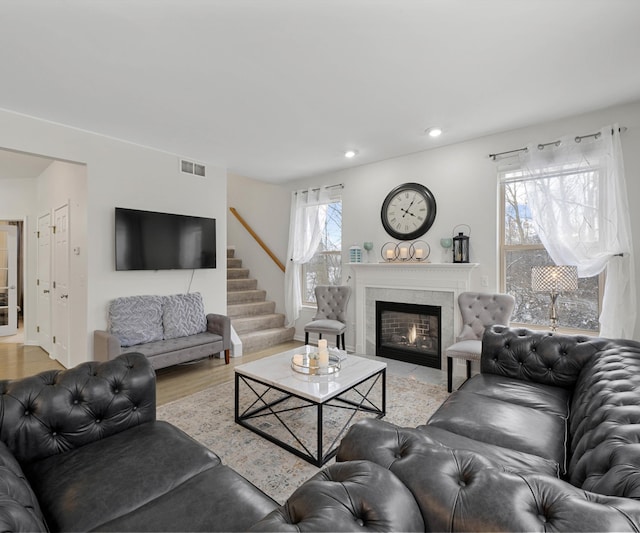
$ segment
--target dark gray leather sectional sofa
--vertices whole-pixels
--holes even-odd
[[[423,427],[401,428],[374,418],[353,425],[339,447],[337,461],[300,486],[281,507],[176,427],[155,420],[155,383],[153,371],[144,355],[126,354],[105,364],[87,363],[63,372],[48,372],[21,381],[0,381],[0,521],[2,531],[91,531],[640,531],[640,342],[561,335],[495,326],[485,332],[480,373],[455,391]]]
[[[480,373],[451,395],[423,427],[401,428],[380,420],[368,419],[352,427],[339,446],[337,467],[359,461],[359,479],[366,479],[367,471],[382,467],[393,473],[412,494],[413,512],[420,514],[423,523],[415,528],[430,531],[640,531],[640,342],[562,335],[496,326],[484,333]],[[373,528],[388,512],[388,506],[396,501],[396,493],[373,489],[366,495],[361,489],[354,497],[361,503],[352,517]],[[299,513],[306,494],[294,494],[285,507],[272,513],[257,529],[277,531],[308,528],[305,516],[314,517],[314,512]],[[405,530],[400,523],[386,523],[385,531]],[[323,476],[331,478],[332,465]]]

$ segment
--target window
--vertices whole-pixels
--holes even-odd
[[[319,247],[311,261],[302,266],[302,299],[304,305],[315,305],[315,286],[320,285],[339,285],[341,281],[342,227],[342,204],[340,198],[333,198],[331,203],[326,205],[326,219]]]
[[[501,235],[502,290],[514,296],[516,300],[515,308],[512,317],[512,323],[526,325],[537,325],[547,327],[549,323],[550,295],[533,291],[531,285],[531,271],[534,266],[554,265],[553,261],[540,241],[533,224],[522,171],[514,170],[502,173],[501,178],[502,217],[503,221]],[[558,300],[559,323],[561,328],[585,330],[598,332],[603,275],[587,278],[578,278],[578,292],[562,294]],[[561,180],[565,177],[559,174],[550,178]],[[586,181],[594,176],[584,176]]]

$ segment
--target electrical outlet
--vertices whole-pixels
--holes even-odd
[[[487,288],[489,284],[488,281],[488,276],[484,275],[485,276],[481,276],[480,281],[481,287]]]

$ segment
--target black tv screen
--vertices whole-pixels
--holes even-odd
[[[115,230],[116,270],[156,270],[216,268],[216,219],[122,208],[115,208]]]

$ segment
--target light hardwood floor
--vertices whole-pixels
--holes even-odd
[[[233,379],[233,370],[235,366],[255,360],[303,345],[303,343],[296,341],[290,341],[253,354],[248,354],[238,358],[231,358],[230,365],[225,365],[224,359],[206,359],[192,364],[180,365],[163,369],[157,370],[157,405],[162,405],[171,401],[184,397],[211,386]],[[38,347],[12,343],[0,343],[0,379],[17,379],[48,370],[64,369],[57,361],[50,359],[47,353]]]

